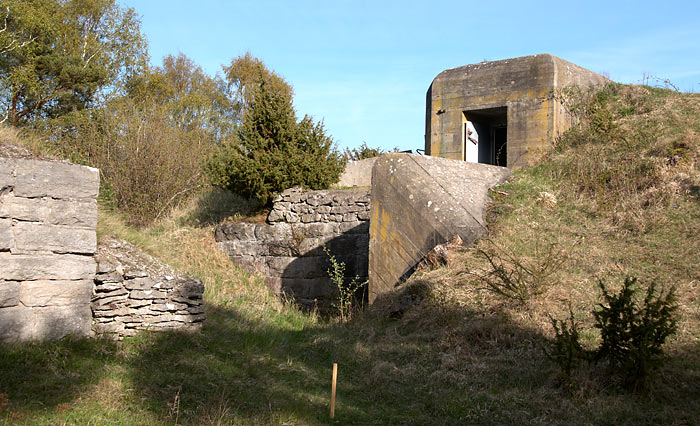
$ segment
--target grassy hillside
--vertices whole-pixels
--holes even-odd
[[[475,248],[452,254],[448,266],[418,273],[395,293],[378,301],[346,324],[328,321],[277,300],[268,293],[260,279],[234,267],[214,248],[213,231],[216,215],[196,203],[152,227],[138,230],[125,226],[117,214],[104,207],[100,213],[99,236],[115,235],[129,240],[186,273],[203,277],[209,317],[201,333],[145,334],[119,342],[95,340],[0,346],[0,424],[392,424],[597,424],[697,424],[700,417],[700,119],[700,96],[645,87],[612,85],[597,94],[568,94],[567,99],[581,120],[537,166],[517,171],[511,181],[491,192],[495,200],[489,215],[491,234]],[[642,388],[628,391],[604,364],[582,364],[568,379],[544,353],[554,335],[549,317],[567,318],[569,302],[580,325],[583,346],[592,349],[601,339],[590,312],[601,302],[598,278],[617,290],[626,275],[667,288],[676,285],[679,308],[677,333],[664,345],[665,360]],[[494,269],[484,254],[506,270],[529,270],[518,281],[531,293],[520,301],[491,292],[485,280]],[[338,401],[335,423],[328,418],[332,362],[339,363]],[[210,193],[207,205],[221,205],[222,201]]]

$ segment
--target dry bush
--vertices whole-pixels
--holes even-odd
[[[204,181],[200,165],[210,147],[210,142],[204,132],[188,131],[174,126],[165,108],[157,106],[139,106],[127,100],[119,100],[103,111],[93,112],[93,116],[74,116],[71,125],[62,127],[61,144],[72,151],[72,156],[81,162],[98,167],[101,171],[103,196],[111,198],[119,209],[125,214],[131,224],[143,226],[163,216],[202,187]]]

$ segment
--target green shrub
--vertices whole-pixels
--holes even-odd
[[[634,299],[638,291],[636,287],[637,279],[632,277],[626,277],[622,288],[618,294],[610,294],[603,280],[598,280],[604,301],[593,313],[596,328],[600,329],[602,341],[595,355],[596,360],[607,360],[612,368],[623,374],[627,385],[635,386],[642,383],[647,375],[659,362],[664,341],[677,330],[677,322],[674,314],[677,308],[674,289],[657,294],[655,283],[650,284],[641,305]]]
[[[675,332],[677,327],[675,289],[658,293],[654,282],[649,285],[641,305],[637,300],[637,278],[627,276],[619,293],[611,295],[602,279],[598,281],[604,300],[593,313],[595,322],[594,326],[600,330],[601,342],[594,352],[586,352],[579,343],[579,324],[575,321],[571,305],[569,305],[570,317],[568,321],[559,321],[550,317],[555,333],[555,337],[549,351],[545,350],[546,354],[559,365],[567,376],[583,360],[606,361],[612,372],[621,376],[626,387],[635,388],[643,385],[650,372],[659,364],[663,353],[662,346],[667,338]]]
[[[109,193],[114,203],[131,224],[144,226],[169,213],[170,209],[178,205],[202,186],[204,182],[200,164],[207,154],[210,144],[207,135],[201,132],[189,131],[173,126],[166,107],[154,105],[139,105],[126,98],[110,101],[104,110],[85,111],[64,117],[52,133],[56,136],[56,143],[72,161],[100,168],[103,194]]]

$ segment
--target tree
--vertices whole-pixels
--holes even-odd
[[[298,123],[292,104],[292,89],[281,77],[266,69],[263,63],[247,54],[233,61],[225,70],[230,87],[235,87],[244,104],[243,120],[234,137],[230,138],[220,145],[207,163],[207,169],[213,184],[229,189],[237,193],[269,203],[276,194],[287,188],[298,185],[314,189],[326,188],[337,180],[344,167],[331,138],[326,135],[322,123],[315,123],[307,115]]]
[[[181,52],[178,56],[169,55],[164,58],[162,67],[155,67],[133,77],[126,85],[128,96],[140,105],[148,105],[154,103],[166,106],[172,121],[172,125],[186,131],[201,131],[207,134],[211,142],[219,142],[231,133],[239,121],[239,106],[237,101],[232,98],[226,82],[218,75],[212,78],[203,71],[201,67]]]
[[[122,9],[112,0],[0,0],[0,17],[2,24],[0,31],[0,107],[4,121],[16,126],[25,125],[40,119],[56,118],[68,112],[87,108],[97,103],[101,92],[116,89],[147,63],[146,43],[140,31],[140,23],[133,9]]]

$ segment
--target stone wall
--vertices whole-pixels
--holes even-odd
[[[100,244],[97,252],[98,272],[95,278],[95,291],[92,299],[93,323],[93,331],[99,335],[106,335],[116,338],[133,335],[139,330],[178,329],[198,329],[205,317],[202,295],[204,288],[200,280],[190,277],[178,275],[171,267],[142,252],[127,242],[113,239]]]
[[[68,335],[87,336],[90,332],[91,315],[90,302],[96,266],[94,255],[96,249],[97,199],[99,187],[99,173],[97,169],[60,162],[53,162],[22,158],[0,158],[0,341],[55,339]]]
[[[215,234],[218,248],[230,256],[234,263],[264,276],[267,284],[276,294],[292,296],[300,305],[325,309],[335,298],[335,289],[330,283],[327,271],[330,265],[326,254],[323,250],[324,245],[335,258],[346,265],[345,276],[349,279],[358,276],[361,281],[367,281],[369,240],[369,190],[340,190],[304,191],[299,188],[293,188],[284,192],[276,199],[265,223],[226,223],[219,226]]]

